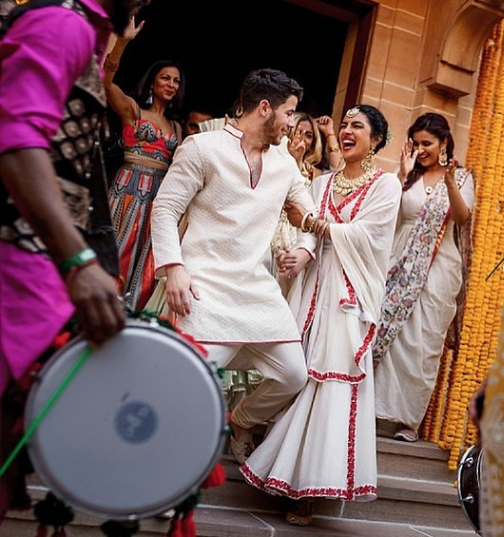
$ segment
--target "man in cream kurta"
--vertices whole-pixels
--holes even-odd
[[[207,347],[210,359],[225,368],[240,351],[241,364],[260,371],[265,380],[234,409],[231,424],[235,436],[232,440],[233,451],[240,462],[252,451],[250,428],[274,416],[307,382],[306,366],[295,319],[276,281],[263,263],[286,198],[295,200],[311,212],[315,208],[294,159],[278,146],[293,122],[292,115],[303,92],[299,85],[280,71],[264,69],[252,73],[245,79],[240,98],[243,113],[233,125],[229,124],[222,130],[202,133],[187,138],[178,149],[154,203],[152,223],[152,238],[157,277],[166,276],[166,298],[170,310],[178,316],[178,326]],[[184,212],[187,218],[187,227],[179,243],[178,224]]]

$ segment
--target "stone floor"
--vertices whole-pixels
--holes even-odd
[[[268,514],[261,515],[257,513],[251,514],[210,509],[200,506],[197,511],[196,520],[200,535],[206,537],[250,537],[254,536],[296,537],[316,535],[323,535],[329,537],[474,537],[478,534],[471,530],[450,530],[425,526],[413,526],[409,525],[343,519],[338,521],[321,517],[315,517],[312,525],[304,528],[289,525],[279,516]],[[211,532],[211,525],[215,525],[215,532]],[[220,519],[221,529],[217,527]],[[228,530],[223,529],[226,525]]]
[[[294,537],[310,536],[343,537],[476,537],[476,532],[471,530],[451,530],[425,526],[343,519],[338,521],[320,516],[315,516],[313,525],[304,528],[288,525],[281,516],[268,513],[250,513],[234,510],[213,508],[209,506],[201,505],[196,509],[195,518],[198,537]],[[0,533],[2,537],[34,537],[36,526],[29,514],[19,514],[14,518],[9,518],[1,528]],[[98,527],[100,521],[79,515],[74,522],[67,530],[67,537],[104,537]],[[139,536],[165,536],[168,529],[168,521],[155,518],[142,521]]]

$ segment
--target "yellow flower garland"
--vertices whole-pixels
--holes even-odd
[[[504,303],[504,277],[499,270],[487,282],[487,277],[495,265],[504,255],[504,179],[504,144],[501,140],[504,127],[504,22],[500,22],[494,29],[484,46],[476,96],[472,117],[466,166],[472,169],[476,184],[476,203],[472,224],[473,249],[470,273],[459,344],[456,350],[445,349],[440,366],[437,383],[422,429],[422,437],[449,451],[448,469],[456,470],[461,454],[477,440],[477,431],[474,425],[468,418],[468,405],[475,391],[488,372],[496,353],[501,321],[501,309]]]

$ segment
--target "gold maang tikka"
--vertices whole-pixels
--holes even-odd
[[[347,117],[352,118],[356,116],[360,111],[361,110],[357,107],[354,107],[347,110],[346,115]]]

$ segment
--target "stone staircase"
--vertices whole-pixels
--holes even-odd
[[[421,441],[412,444],[378,436],[378,499],[372,502],[347,502],[321,499],[314,504],[314,524],[308,528],[298,528],[284,523],[285,499],[268,495],[245,483],[236,462],[225,447],[222,459],[227,475],[227,482],[219,487],[202,491],[201,501],[194,515],[199,537],[236,537],[320,535],[346,537],[472,537],[476,534],[459,504],[456,486],[456,472],[450,472],[447,467],[447,455],[435,445]],[[1,537],[33,537],[36,532],[32,514],[12,512],[0,531]],[[66,533],[71,537],[103,537],[98,527],[102,521],[78,514]],[[165,535],[170,524],[162,517],[142,521],[141,535]],[[45,492],[43,485],[35,478],[31,486],[31,492],[34,498],[42,497]]]
[[[447,467],[447,455],[435,445],[421,441],[412,444],[396,441],[390,438],[378,437],[378,500],[371,502],[347,502],[331,500],[317,500],[314,505],[314,518],[341,520],[365,520],[445,528],[449,530],[473,530],[459,504],[456,486],[456,472],[449,471]],[[203,491],[201,504],[217,508],[262,513],[283,513],[286,508],[286,501],[282,498],[266,494],[245,483],[237,464],[230,455],[224,455],[223,461],[227,474],[227,482],[220,487]]]

